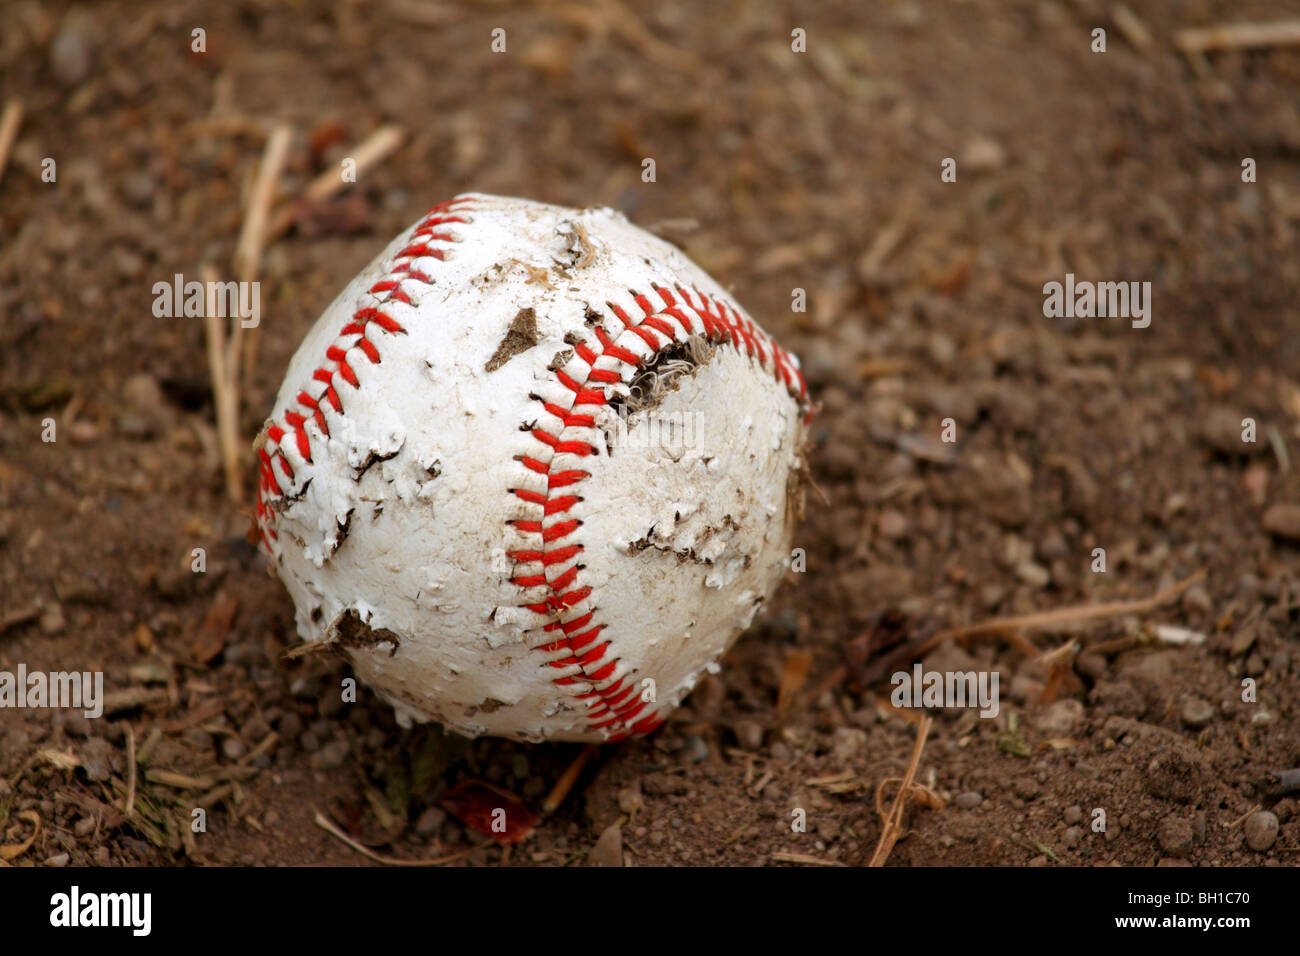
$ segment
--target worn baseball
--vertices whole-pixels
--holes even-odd
[[[395,707],[400,720],[434,720],[462,734],[597,742],[646,733],[658,727],[752,620],[790,565],[792,529],[799,513],[808,399],[797,358],[777,345],[727,293],[680,251],[608,209],[575,209],[491,195],[466,194],[439,205],[393,241],[328,307],[298,348],[257,445],[260,474],[257,515],[261,544],[293,598],[300,637],[341,647],[361,679]]]

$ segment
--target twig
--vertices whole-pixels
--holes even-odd
[[[1174,45],[1184,54],[1195,54],[1209,51],[1241,49],[1255,49],[1279,46],[1300,45],[1300,18],[1266,23],[1249,22],[1222,24],[1206,28],[1184,29],[1175,34]]]
[[[556,15],[599,37],[612,32],[639,51],[650,61],[661,67],[679,70],[692,76],[701,72],[701,63],[691,54],[661,40],[640,21],[632,11],[615,0],[602,0],[597,8],[575,5],[567,5],[556,9]]]
[[[266,230],[275,196],[276,184],[285,165],[292,131],[288,125],[280,124],[274,128],[267,140],[254,186],[251,191],[241,234],[234,254],[233,265],[236,277],[242,283],[251,283],[257,280],[261,256],[266,240]],[[244,340],[243,363],[244,367],[243,390],[250,391],[256,368],[260,321],[253,326]],[[232,414],[237,422],[239,406],[238,402],[240,378],[237,361],[228,371],[234,392]],[[242,329],[242,321],[237,321],[238,330],[233,332],[236,339]]]
[[[1134,48],[1141,52],[1147,50],[1152,44],[1151,34],[1143,22],[1126,6],[1122,4],[1116,4],[1112,11],[1112,20],[1120,32]]]
[[[1274,771],[1273,775],[1277,778],[1277,784],[1274,795],[1281,796],[1300,790],[1300,768],[1281,771]]]
[[[262,240],[268,243],[282,235],[311,204],[323,201],[340,192],[351,183],[344,181],[337,169],[327,169],[310,182],[299,197],[280,206],[270,217]],[[352,149],[349,154],[355,163],[355,171],[358,177],[399,148],[406,137],[404,130],[396,125],[382,126]]]
[[[144,741],[137,749],[136,759],[138,763],[147,763],[151,754],[153,749],[161,739],[163,734],[162,728],[158,726],[154,726]]]
[[[1227,823],[1223,824],[1224,829],[1234,829],[1239,826],[1254,813],[1262,809],[1262,804],[1256,804],[1249,810],[1234,820]]]
[[[178,789],[189,790],[203,790],[214,785],[216,781],[210,777],[197,777],[172,771],[160,769],[146,769],[144,777],[151,782]]]
[[[542,804],[542,815],[547,816],[554,812],[562,803],[576,781],[586,763],[598,751],[598,744],[587,744],[571,763],[557,782]]]
[[[16,140],[18,131],[24,112],[22,104],[18,99],[12,98],[6,104],[3,114],[0,118],[0,179],[2,179],[11,150]]]
[[[40,606],[32,605],[9,613],[0,619],[0,634],[13,627],[30,622],[38,618],[41,612]]]
[[[259,756],[268,752],[277,744],[280,738],[277,732],[271,731],[267,736],[239,760],[239,763],[245,765],[249,764]]]
[[[242,324],[237,314],[233,316],[229,342],[222,327],[216,302],[217,290],[216,272],[211,265],[206,264],[200,268],[201,278],[208,293],[204,313],[205,335],[214,400],[218,441],[222,459],[228,497],[235,502],[241,501],[240,449],[238,439],[238,375]]]
[[[922,657],[944,641],[1005,632],[1049,630],[1067,625],[1075,625],[1127,615],[1144,613],[1171,601],[1193,584],[1205,577],[1206,571],[1202,569],[1179,582],[1166,588],[1149,598],[1139,600],[1107,602],[1089,605],[1077,605],[1014,617],[997,618],[973,625],[936,632],[913,652],[913,658]]]
[[[839,867],[844,866],[843,862],[823,859],[811,855],[792,852],[780,851],[773,853],[771,859],[776,862],[786,862],[817,866]]]
[[[857,262],[857,275],[866,282],[875,282],[879,280],[883,267],[893,255],[902,241],[911,230],[916,202],[914,197],[908,196],[899,206],[893,219],[881,230],[877,233],[869,247]]]
[[[127,745],[128,766],[127,773],[127,789],[124,804],[124,815],[130,818],[134,813],[134,804],[136,792],[137,762],[136,737],[129,721],[125,726]]]
[[[912,789],[914,780],[932,721],[928,715],[924,715],[919,726],[909,765],[901,781],[900,789],[888,814],[883,815],[884,827],[877,847],[868,866],[873,867],[883,866],[897,841],[903,834],[902,817],[905,805]],[[877,789],[877,806],[879,807],[881,790]],[[890,781],[886,780],[881,782],[881,788]]]
[[[254,185],[250,192],[243,225],[233,258],[234,271],[241,281],[250,280],[256,277],[261,254],[265,241],[266,227],[277,181],[285,163],[291,138],[291,128],[281,123],[273,129],[267,140]]]
[[[421,867],[443,865],[464,857],[477,850],[489,846],[486,842],[444,857],[427,859],[409,860],[381,856],[348,836],[318,810],[315,813],[315,823],[350,847],[373,861],[386,865],[395,866]]]

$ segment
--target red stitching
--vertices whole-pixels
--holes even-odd
[[[666,719],[639,696],[638,685],[616,674],[622,658],[612,654],[610,639],[595,643],[607,625],[594,621],[597,607],[579,608],[590,596],[591,588],[574,588],[581,570],[582,544],[572,539],[582,524],[578,519],[547,523],[554,514],[569,515],[582,500],[580,496],[555,492],[581,484],[592,473],[571,468],[551,470],[556,455],[587,456],[596,452],[590,441],[571,435],[570,428],[584,433],[595,428],[595,416],[575,413],[577,407],[608,404],[604,386],[627,382],[648,360],[618,343],[601,323],[592,327],[593,340],[573,342],[573,353],[587,368],[580,381],[561,368],[554,372],[557,381],[572,395],[570,408],[533,395],[544,411],[559,423],[553,430],[534,425],[527,430],[541,446],[534,455],[518,458],[531,472],[547,475],[547,492],[511,489],[522,500],[543,510],[541,521],[512,520],[508,522],[517,532],[541,538],[537,546],[508,552],[510,559],[528,567],[511,580],[523,589],[547,588],[546,598],[520,605],[547,621],[538,627],[545,637],[532,648],[554,655],[544,666],[578,672],[551,679],[559,687],[582,689],[572,696],[588,705],[584,716],[590,729],[606,731],[610,742],[652,732]],[[769,370],[807,411],[807,391],[794,359],[730,303],[676,286],[676,293],[659,284],[650,285],[663,304],[657,308],[650,297],[631,290],[629,294],[643,314],[635,319],[619,303],[606,303],[609,313],[629,332],[648,345],[652,356],[685,336],[701,335],[713,343],[729,344]],[[614,359],[620,370],[595,367],[600,358]],[[565,620],[577,608],[578,616]]]
[[[305,423],[313,420],[327,439],[330,435],[323,399],[334,413],[343,414],[343,404],[334,383],[336,375],[355,390],[361,383],[347,352],[357,348],[371,364],[381,364],[380,350],[371,336],[371,327],[389,334],[405,334],[405,329],[382,308],[390,302],[414,305],[411,295],[401,287],[404,280],[432,284],[434,279],[413,265],[420,257],[445,258],[445,250],[430,244],[460,241],[452,233],[432,230],[434,226],[471,221],[459,213],[474,209],[470,198],[456,197],[433,206],[411,234],[412,242],[395,254],[389,273],[371,286],[367,294],[378,299],[377,304],[360,305],[325,353],[326,362],[313,370],[308,383],[318,383],[315,396],[307,388],[297,394],[294,406],[282,411],[279,422],[269,421],[264,430],[265,442],[259,452],[259,485],[256,512],[260,535],[269,553],[274,554],[272,543],[276,538],[268,498],[284,494],[274,472],[276,463],[291,483],[295,471],[284,454],[284,440],[291,435],[298,454],[308,462],[312,461],[311,438]]]
[[[508,491],[522,502],[541,509],[541,520],[513,519],[506,522],[520,534],[539,538],[536,547],[507,551],[508,558],[520,565],[534,565],[509,579],[522,590],[546,589],[543,597],[520,606],[544,619],[537,628],[544,637],[531,648],[560,656],[542,666],[578,672],[551,679],[557,687],[587,688],[572,695],[588,704],[585,716],[590,729],[607,731],[609,743],[654,731],[666,718],[639,696],[637,684],[616,673],[622,658],[611,655],[612,640],[597,641],[607,625],[595,620],[597,606],[580,607],[591,598],[592,588],[575,585],[582,568],[583,543],[570,539],[582,526],[582,520],[569,515],[584,499],[556,489],[570,489],[591,477],[592,472],[573,468],[552,470],[556,455],[588,456],[597,451],[590,442],[565,434],[572,428],[584,433],[595,429],[595,416],[576,411],[579,407],[608,405],[605,386],[629,382],[636,369],[679,338],[678,331],[741,350],[773,374],[811,417],[805,382],[795,360],[731,304],[694,290],[650,284],[663,306],[656,307],[649,296],[631,290],[629,294],[643,315],[634,318],[618,303],[606,303],[611,314],[652,351],[648,359],[617,343],[601,323],[593,327],[594,340],[574,343],[574,354],[587,367],[580,382],[560,368],[554,377],[572,395],[569,407],[534,396],[544,412],[559,422],[556,431],[534,425],[528,429],[541,448],[535,456],[517,456],[525,468],[548,479],[545,494],[518,487]],[[326,413],[344,414],[335,376],[355,390],[361,383],[348,353],[355,348],[372,364],[380,364],[380,349],[370,334],[372,326],[387,334],[405,334],[405,329],[383,309],[389,303],[415,304],[401,283],[408,280],[430,285],[436,279],[413,265],[419,258],[445,259],[446,250],[431,244],[460,241],[455,235],[432,227],[468,223],[474,200],[460,196],[433,206],[412,232],[387,273],[367,290],[378,302],[359,306],[325,353],[326,363],[313,370],[308,387],[297,394],[295,404],[265,426],[263,446],[258,450],[259,488],[255,511],[262,541],[270,554],[278,537],[268,499],[283,494],[276,468],[292,483],[295,470],[283,450],[288,439],[304,461],[312,462],[311,437],[305,425],[313,420],[327,439],[330,435]],[[620,370],[594,368],[604,356],[618,363]]]

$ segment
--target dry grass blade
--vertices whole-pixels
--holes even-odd
[[[36,620],[40,616],[41,608],[35,604],[11,612],[0,618],[0,634],[11,628]]]
[[[1250,22],[1223,24],[1206,28],[1184,29],[1175,35],[1174,42],[1179,51],[1189,55],[1220,50],[1256,49],[1283,46],[1300,45],[1300,18],[1266,23]]]
[[[1205,577],[1205,571],[1201,570],[1145,599],[1097,603],[1088,605],[1075,605],[1021,616],[997,618],[973,625],[937,632],[914,651],[914,658],[920,658],[946,640],[1006,633],[1014,635],[1021,631],[1037,631],[1086,624],[1131,614],[1141,614],[1172,601],[1193,584]]]
[[[845,866],[840,861],[826,860],[806,854],[781,851],[773,853],[771,858],[775,862],[787,862],[805,865],[837,867]]]
[[[543,802],[542,807],[543,816],[553,813],[562,803],[578,778],[583,768],[588,761],[598,751],[598,745],[588,744],[569,765]]]
[[[242,230],[234,255],[233,265],[237,279],[242,283],[253,283],[257,278],[277,183],[286,163],[291,136],[290,126],[282,124],[275,127],[268,138],[254,186],[251,191]],[[234,406],[226,414],[237,424],[239,411],[240,381],[248,391],[256,371],[259,322],[251,327],[243,343],[243,379],[240,374],[239,339],[244,324],[237,318],[232,324],[231,358],[227,369]],[[229,438],[237,454],[238,448],[233,427]]]
[[[186,790],[204,790],[213,786],[217,781],[210,777],[199,777],[161,769],[147,769],[144,774],[145,779],[152,783],[156,783],[169,787]]]
[[[1132,46],[1139,51],[1146,51],[1152,44],[1152,38],[1150,32],[1142,21],[1127,7],[1122,4],[1117,4],[1112,11],[1112,19],[1115,25]]]
[[[10,99],[6,104],[4,111],[0,118],[0,179],[2,179],[7,165],[9,155],[16,140],[18,131],[24,112],[21,102],[16,99]]]
[[[256,277],[261,254],[264,244],[277,181],[284,167],[291,138],[291,128],[282,124],[274,128],[267,140],[254,185],[250,193],[242,229],[234,254],[233,264],[236,275],[242,281],[250,281]]]
[[[900,789],[888,813],[882,813],[884,826],[878,845],[868,865],[874,867],[883,866],[897,841],[903,834],[902,818],[906,803],[914,786],[914,780],[932,721],[929,715],[924,715],[920,723],[908,768],[900,782]],[[885,779],[877,791],[877,811],[881,810],[881,795],[884,785],[890,781]]]
[[[281,206],[269,219],[266,225],[263,240],[268,243],[277,238],[290,228],[303,210],[312,204],[325,200],[342,191],[351,183],[343,179],[338,169],[326,169],[311,181],[298,198]],[[386,125],[378,129],[348,153],[354,164],[357,178],[397,150],[405,140],[405,132],[400,126]]]
[[[330,820],[317,810],[314,818],[317,825],[372,861],[389,866],[423,867],[443,865],[462,858],[487,845],[486,843],[475,846],[444,857],[426,859],[408,860],[386,857],[376,853],[348,836]]]
[[[128,722],[125,726],[127,740],[128,762],[127,789],[123,812],[128,818],[133,816],[136,792],[137,770],[137,752],[135,734],[131,725]]]
[[[239,402],[238,387],[239,346],[242,335],[242,323],[235,317],[229,342],[215,303],[217,275],[211,265],[203,265],[200,272],[205,288],[210,291],[204,313],[205,336],[214,401],[218,439],[228,496],[231,501],[240,502],[242,495],[240,484],[240,458],[237,435]]]

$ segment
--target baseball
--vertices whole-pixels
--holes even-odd
[[[608,209],[572,209],[512,198],[467,193],[439,205],[393,241],[327,308],[299,346],[258,443],[260,479],[256,511],[261,545],[293,598],[300,637],[341,647],[361,679],[395,708],[400,720],[433,720],[468,736],[488,734],[524,740],[612,741],[656,729],[752,620],[790,565],[792,528],[801,509],[802,454],[809,402],[798,364],[713,280],[678,250]]]

